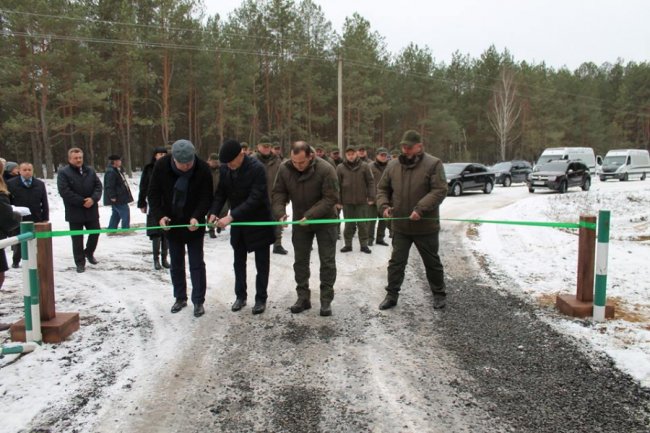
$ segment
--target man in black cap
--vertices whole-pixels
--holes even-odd
[[[388,164],[378,184],[377,205],[385,218],[409,218],[392,221],[393,234],[392,251],[388,266],[388,284],[386,288],[387,295],[378,308],[384,310],[396,306],[404,275],[411,245],[415,244],[423,261],[429,286],[433,294],[433,309],[445,308],[446,297],[443,266],[438,254],[440,222],[439,206],[447,195],[448,189],[443,164],[439,159],[424,152],[422,141],[419,133],[413,130],[405,131],[401,143],[402,155]]]
[[[130,228],[130,214],[129,203],[133,202],[133,198],[127,181],[122,168],[122,162],[120,155],[110,155],[108,159],[109,161],[104,177],[104,206],[111,205],[112,212],[107,229],[117,229],[120,219],[122,222],[122,228],[126,229]]]
[[[227,140],[221,147],[219,157],[221,164],[219,185],[210,211],[209,222],[216,223],[217,227],[224,228],[234,221],[239,222],[272,221],[271,208],[267,186],[267,175],[264,165],[256,158],[247,155],[240,143],[234,140]],[[247,255],[250,251],[255,253],[255,262],[257,270],[255,304],[252,310],[253,315],[265,312],[270,265],[270,246],[275,240],[275,231],[273,226],[252,226],[235,226],[231,228],[231,244],[234,254],[235,289],[236,299],[231,307],[232,311],[238,311],[246,305],[247,295],[246,269]],[[222,218],[217,217],[219,211],[227,200],[230,204],[230,214]]]
[[[192,288],[191,299],[194,305],[194,317],[203,316],[206,287],[206,272],[203,248],[205,229],[205,217],[209,209],[213,191],[211,174],[208,164],[196,156],[193,144],[188,140],[177,140],[172,147],[171,155],[167,155],[159,159],[154,167],[148,193],[148,200],[152,214],[160,226],[190,225],[187,227],[166,228],[171,262],[170,273],[174,292],[175,302],[171,309],[171,313],[177,313],[187,305],[187,285],[185,267],[185,254],[187,250]]]
[[[100,229],[98,206],[102,193],[102,184],[93,168],[83,164],[83,151],[78,148],[71,148],[68,152],[68,159],[69,165],[59,170],[57,178],[57,186],[65,207],[65,217],[69,224],[70,230],[81,230],[85,228],[89,230]],[[83,235],[71,236],[73,248],[73,254],[78,274],[84,272],[86,259],[93,265],[98,263],[94,256],[98,241],[99,234],[89,234],[85,249],[84,247]]]

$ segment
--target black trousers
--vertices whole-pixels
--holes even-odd
[[[206,269],[204,261],[204,255],[203,246],[204,236],[198,236],[186,241],[181,241],[174,239],[168,238],[169,253],[170,259],[170,272],[173,288],[174,297],[178,300],[187,300],[187,286],[185,264],[185,254],[187,249],[191,282],[192,286],[191,300],[193,304],[203,304],[205,300],[206,289],[207,285],[206,280]]]
[[[266,302],[270,267],[270,246],[267,246],[253,251],[255,258],[255,263],[257,272],[256,279],[256,292],[255,301]],[[236,297],[242,299],[247,299],[247,251],[245,247],[237,246],[234,250],[235,291]]]
[[[74,260],[77,266],[84,266],[86,261],[86,255],[94,255],[98,242],[99,234],[92,234],[88,236],[85,248],[84,247],[84,235],[71,236]],[[100,229],[100,224],[99,219],[82,222],[83,223],[69,222],[70,230],[83,230],[84,228],[88,230]]]

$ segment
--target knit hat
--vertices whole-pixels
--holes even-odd
[[[154,155],[160,153],[168,154],[167,148],[162,146],[158,146],[153,149],[153,153]]]
[[[400,143],[400,145],[411,146],[415,145],[416,144],[421,143],[421,137],[419,133],[417,131],[413,130],[409,130],[404,133],[404,134]]]
[[[174,160],[179,163],[184,164],[188,163],[193,161],[195,156],[195,150],[194,146],[190,141],[185,139],[181,139],[173,143],[172,148],[172,155]]]
[[[377,149],[376,154],[387,154],[388,152],[387,148],[381,147]]]
[[[208,160],[218,161],[219,160],[219,156],[218,153],[211,153],[208,158]]]
[[[121,160],[121,158],[120,156],[116,154],[113,154],[108,157],[109,162],[110,161],[114,161]]]
[[[19,166],[18,165],[16,162],[11,161],[7,161],[5,165],[5,172],[9,173],[10,172],[15,168]]]
[[[242,145],[238,141],[234,140],[227,140],[222,144],[219,154],[219,159],[221,163],[228,163],[235,159],[242,151]]]

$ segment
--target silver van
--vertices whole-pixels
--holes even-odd
[[[621,149],[617,150],[610,150],[606,155],[599,173],[599,177],[602,182],[608,179],[618,179],[621,181],[627,181],[632,178],[638,178],[645,181],[646,173],[650,173],[650,155],[648,150],[632,149]]]
[[[538,165],[556,160],[581,160],[589,169],[590,174],[595,175],[597,172],[597,165],[600,165],[601,161],[601,156],[596,157],[593,149],[589,147],[559,147],[557,148],[549,148],[545,149],[537,161],[536,165]]]

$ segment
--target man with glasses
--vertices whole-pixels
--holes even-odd
[[[314,236],[316,240],[320,262],[320,316],[328,316],[332,314],[331,305],[334,295],[334,285],[336,278],[336,265],[335,261],[337,234],[336,229],[337,216],[335,209],[339,193],[339,185],[334,167],[322,159],[316,157],[309,144],[303,141],[298,141],[291,147],[290,160],[282,162],[273,188],[272,201],[274,215],[280,220],[286,220],[286,205],[292,203],[293,220],[303,223],[293,225],[292,243],[294,248],[294,270],[298,300],[291,308],[292,313],[297,314],[311,308],[309,283],[310,273],[310,257]],[[309,224],[310,219],[333,219],[333,224]]]

